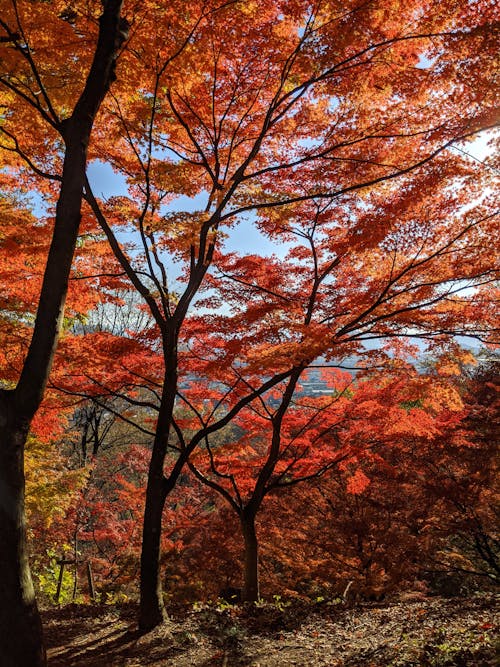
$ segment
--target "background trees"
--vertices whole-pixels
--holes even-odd
[[[463,377],[425,376],[409,368],[351,382],[342,405],[336,400],[335,451],[349,454],[323,475],[314,477],[322,457],[335,461],[321,441],[300,459],[292,456],[287,424],[283,430],[282,454],[256,518],[262,596],[303,596],[310,599],[341,597],[350,582],[348,599],[369,599],[392,595],[409,587],[449,594],[480,586],[487,588],[495,572],[474,545],[479,532],[475,518],[481,517],[481,533],[488,541],[493,558],[498,558],[494,509],[497,496],[495,472],[495,438],[487,438],[489,455],[479,455],[469,417],[476,398],[463,393]],[[202,450],[192,458],[198,474],[183,473],[165,506],[161,564],[166,592],[172,600],[214,599],[226,586],[237,586],[245,573],[244,542],[237,513],[212,487],[199,484],[200,473],[215,480],[238,500],[237,489],[244,504],[252,497],[259,472],[266,460],[266,443],[257,438],[267,431],[253,410],[209,442],[213,461]],[[97,459],[84,500],[79,543],[83,558],[92,557],[98,590],[105,595],[132,595],[140,556],[140,528],[147,469],[147,449],[124,445]],[[306,392],[297,398],[297,416],[289,416],[291,428],[300,422],[300,402],[314,403],[314,395]],[[295,485],[293,474],[300,478],[300,472],[311,474],[311,480]],[[175,419],[185,427],[188,416],[186,410]],[[71,536],[74,524],[68,521],[66,542]],[[330,425],[324,418],[319,430]],[[332,401],[327,392],[322,399]]]

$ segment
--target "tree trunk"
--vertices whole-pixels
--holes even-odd
[[[255,515],[244,512],[240,518],[243,537],[244,539],[244,583],[242,597],[243,601],[254,602],[259,600],[259,582],[258,559],[258,543],[255,528]]]
[[[0,664],[4,667],[43,667],[46,663],[41,622],[37,607],[28,561],[28,553],[25,516],[25,496],[23,447],[27,434],[28,424],[21,426],[12,421],[12,394],[5,393],[0,404],[0,533],[1,539],[0,556]]]
[[[163,622],[167,618],[163,600],[160,569],[162,518],[165,496],[163,485],[163,465],[153,464],[153,456],[147,488],[143,527],[141,560],[140,602],[139,629],[143,632],[147,632]],[[155,472],[151,471],[154,466]]]
[[[165,371],[160,408],[148,474],[142,538],[139,627],[142,632],[148,632],[163,622],[167,617],[163,600],[160,565],[161,551],[162,517],[166,497],[177,481],[175,476],[167,482],[164,473],[164,466],[172,420],[177,388],[177,332],[172,328],[165,343]]]
[[[41,621],[38,613],[28,561],[25,508],[24,449],[31,421],[42,399],[54,356],[63,315],[69,274],[80,221],[80,210],[86,154],[84,148],[77,147],[66,152],[63,174],[63,181],[56,211],[56,219],[41,291],[40,299],[31,342],[16,389],[1,391],[0,422],[0,541],[0,665],[16,667],[36,667],[46,664]]]
[[[24,448],[30,425],[42,399],[52,364],[63,316],[70,270],[79,229],[87,155],[87,147],[95,116],[114,76],[116,56],[125,36],[120,18],[122,0],[107,0],[101,17],[98,41],[90,71],[84,88],[71,117],[58,126],[66,147],[61,183],[52,238],[42,283],[38,308],[30,344],[16,389],[0,391],[0,667],[43,667],[46,661],[41,620],[38,611],[28,561],[25,509]]]

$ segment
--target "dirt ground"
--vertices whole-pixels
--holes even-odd
[[[280,666],[349,667],[491,667],[500,665],[499,646],[500,597],[490,594],[451,599],[432,598],[402,601],[384,604],[367,604],[349,607],[341,603],[243,606],[204,606],[176,611],[166,625],[140,637],[135,624],[137,609],[132,605],[114,607],[72,605],[43,612],[50,667],[171,667],[276,667]]]

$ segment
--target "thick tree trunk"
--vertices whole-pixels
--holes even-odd
[[[253,513],[246,513],[244,512],[240,519],[244,543],[244,581],[242,597],[243,601],[253,602],[258,601],[260,592],[259,591],[258,548],[258,544],[255,527],[255,517]]]
[[[29,424],[21,425],[13,423],[12,415],[11,394],[6,394],[0,404],[0,583],[0,666],[5,667],[43,667],[46,661],[41,622],[37,607],[28,561],[28,553],[25,516],[24,477],[24,464],[23,449]]]
[[[65,304],[68,278],[79,227],[81,198],[86,156],[85,149],[78,145],[72,149],[68,148],[63,169],[63,182],[58,203],[54,231],[46,267],[32,340],[17,387],[10,391],[3,391],[0,412],[0,505],[0,647],[0,665],[11,665],[15,667],[35,667],[46,664],[41,622],[38,612],[28,562],[24,497],[24,448],[31,421],[42,399],[56,347]]]

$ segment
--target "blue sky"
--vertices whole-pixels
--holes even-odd
[[[278,246],[260,233],[250,218],[240,222],[231,229],[223,231],[228,232],[228,237],[225,242],[225,246],[228,250],[237,251],[244,254],[258,253],[283,255],[286,251],[286,246]],[[126,193],[126,184],[122,176],[113,172],[112,168],[107,164],[95,161],[89,165],[88,172],[89,178],[95,194],[99,197],[107,198],[114,195],[122,195]],[[167,208],[172,211],[195,211],[203,210],[206,204],[206,194],[201,194],[192,198],[185,196],[177,197]],[[487,145],[490,138],[490,133],[483,133],[479,138],[465,146],[464,150],[476,159],[483,160],[492,152],[492,147]],[[478,342],[473,339],[468,339],[461,337],[459,342],[466,347],[478,349]],[[175,266],[171,265],[172,274],[171,279],[173,279],[177,271]],[[376,347],[377,343],[373,340],[366,347]]]
[[[274,244],[257,230],[250,220],[241,222],[229,231],[229,235],[225,245],[227,249],[247,253],[260,253],[269,254],[274,253],[283,254],[283,249]],[[122,195],[126,193],[125,180],[121,175],[114,173],[110,165],[99,161],[93,161],[88,168],[88,175],[95,194],[99,197],[109,197],[115,195]],[[185,196],[177,197],[167,208],[172,211],[188,211],[203,210],[206,203],[206,194],[201,194],[193,198]],[[492,152],[492,147],[487,145],[492,133],[484,132],[474,141],[466,145],[464,150],[478,160],[484,160],[486,156]]]
[[[233,229],[228,230],[228,238],[225,245],[228,250],[241,252],[249,254],[254,253],[270,254],[274,252],[279,252],[280,248],[257,230],[250,220],[239,222]],[[95,194],[99,197],[107,197],[126,194],[126,189],[125,181],[121,175],[114,173],[110,165],[95,161],[88,166],[88,176]],[[167,208],[172,211],[191,211],[202,210],[206,203],[206,195],[202,194],[192,198],[185,196],[177,197]]]

